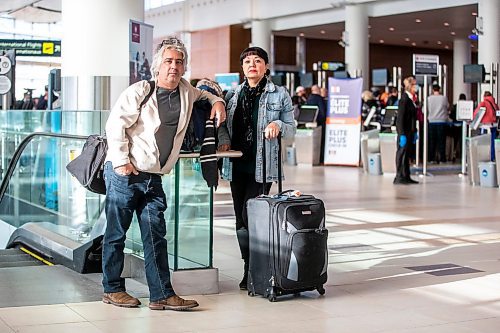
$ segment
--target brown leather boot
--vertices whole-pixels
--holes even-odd
[[[181,311],[196,307],[199,305],[195,300],[186,300],[176,295],[175,295],[165,299],[154,302],[150,302],[149,307],[152,310],[170,310]]]
[[[133,297],[126,292],[122,292],[108,293],[104,293],[103,298],[102,296],[102,301],[107,304],[110,304],[121,307],[127,307],[129,308],[138,307],[141,303],[137,298]]]

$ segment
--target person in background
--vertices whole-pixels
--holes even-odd
[[[500,109],[490,91],[485,91],[483,95],[483,99],[474,111],[474,118],[480,109],[481,108],[485,108],[485,113],[481,121],[481,126],[483,135],[489,130],[491,134],[491,144],[490,157],[491,161],[495,161],[495,149],[494,145],[497,134],[497,126],[496,111]]]
[[[104,289],[103,302],[121,307],[136,307],[140,305],[140,301],[126,292],[125,281],[121,276],[124,265],[124,251],[126,235],[135,213],[140,227],[144,251],[145,272],[150,294],[149,309],[154,310],[184,310],[199,306],[195,300],[186,300],[176,295],[171,283],[167,249],[165,212],[167,200],[163,189],[161,176],[170,172],[176,163],[192,111],[193,102],[207,99],[212,105],[211,120],[217,115],[218,122],[225,121],[225,106],[223,100],[207,92],[194,88],[183,77],[187,63],[187,51],[183,43],[175,37],[170,37],[160,44],[153,58],[151,67],[155,83],[154,87],[147,81],[140,81],[128,87],[120,96],[110,113],[106,126],[108,148],[104,170],[106,189],[105,209],[107,224],[103,239],[102,252],[103,285]],[[139,110],[141,104],[151,90],[154,89],[149,98]]]
[[[375,112],[373,116],[372,117],[370,122],[376,122],[380,123],[381,117],[381,106],[380,102],[376,99],[371,91],[367,90],[362,93],[362,122],[364,122],[373,108],[375,108]],[[363,130],[367,130],[369,128],[368,126],[363,128]]]
[[[38,101],[35,105],[37,110],[46,110],[48,106],[48,87],[46,84],[44,94],[39,97]]]
[[[410,178],[409,155],[409,151],[411,144],[415,145],[418,135],[416,129],[416,106],[414,100],[414,96],[416,93],[416,80],[412,77],[408,77],[404,79],[404,89],[405,89],[398,106],[398,113],[396,121],[396,127],[398,136],[397,139],[396,166],[396,176],[393,182],[395,184],[418,184],[418,182]]]
[[[324,140],[325,136],[326,120],[326,103],[325,99],[321,95],[321,91],[318,85],[313,85],[311,88],[311,93],[308,98],[306,104],[309,105],[314,105],[318,106],[318,113],[316,121],[317,125],[321,127],[321,132],[320,159],[320,163],[324,163],[324,147],[325,143]]]
[[[292,98],[293,105],[299,105],[297,106],[303,105],[307,102],[307,98],[306,89],[302,86],[298,86],[296,89],[295,94]]]
[[[440,85],[433,85],[433,94],[427,98],[428,118],[428,126],[429,153],[428,158],[429,162],[434,162],[438,163],[442,162],[446,162],[446,140],[445,129],[449,121],[449,106],[448,99],[440,93]],[[437,152],[439,156],[436,155]]]
[[[227,120],[218,131],[219,151],[236,150],[243,152],[242,158],[223,159],[222,175],[223,179],[229,180],[230,184],[236,220],[236,234],[242,258],[244,262],[244,271],[243,278],[239,284],[240,290],[247,290],[247,285],[249,258],[249,246],[248,223],[246,207],[247,200],[256,197],[261,194],[268,194],[272,183],[278,180],[278,168],[283,167],[278,164],[278,142],[277,138],[279,134],[285,139],[294,137],[296,129],[294,118],[294,110],[290,96],[284,87],[277,86],[269,78],[269,60],[267,52],[259,47],[249,47],[240,54],[240,62],[245,78],[244,82],[234,89],[229,91],[226,96],[227,110]],[[266,165],[263,165],[262,150],[263,144],[266,144]],[[262,168],[266,168],[266,179],[262,179]],[[262,138],[265,133],[265,142]]]
[[[390,87],[389,93],[390,91],[390,93],[387,99],[386,106],[397,106],[398,104],[398,91],[396,87]]]

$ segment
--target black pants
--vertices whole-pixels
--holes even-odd
[[[407,136],[407,140],[406,144],[403,148],[399,145],[400,139],[400,135],[398,135],[397,142],[398,147],[396,154],[396,179],[402,180],[403,179],[410,179],[410,168],[409,164],[410,156],[410,149],[411,149],[410,145],[413,145],[413,135]]]
[[[257,183],[255,180],[255,174],[251,174],[237,171],[233,169],[232,180],[230,184],[233,201],[233,203],[236,219],[236,230],[240,229],[244,227],[248,229],[248,222],[246,204],[249,199],[254,198],[263,193],[263,188],[262,183]],[[272,183],[265,183],[265,195],[269,194]]]
[[[431,161],[442,162],[446,162],[446,145],[445,124],[443,123],[429,123],[429,151],[428,160]],[[436,156],[436,153],[439,153],[439,157]]]

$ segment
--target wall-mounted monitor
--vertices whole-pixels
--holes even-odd
[[[372,86],[386,86],[388,82],[388,71],[385,67],[380,69],[372,69]]]
[[[485,70],[484,65],[478,64],[467,64],[463,66],[464,70],[464,83],[480,83],[484,82],[485,76]]]

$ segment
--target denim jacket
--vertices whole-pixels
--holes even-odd
[[[283,139],[291,138],[295,135],[296,129],[296,125],[294,119],[294,111],[290,96],[284,87],[277,86],[272,82],[268,80],[264,91],[259,100],[258,118],[257,127],[257,147],[255,177],[256,181],[262,183],[262,167],[263,163],[262,154],[263,132],[267,125],[272,122],[276,123],[279,127]],[[229,91],[226,96],[226,109],[227,119],[221,126],[218,131],[219,146],[225,144],[230,145],[233,132],[233,120],[239,97],[243,84],[241,84],[233,91]],[[273,182],[278,180],[278,142],[276,138],[271,140],[266,140],[266,182]],[[222,169],[222,178],[231,181],[232,179],[232,163],[229,158],[224,158]]]

